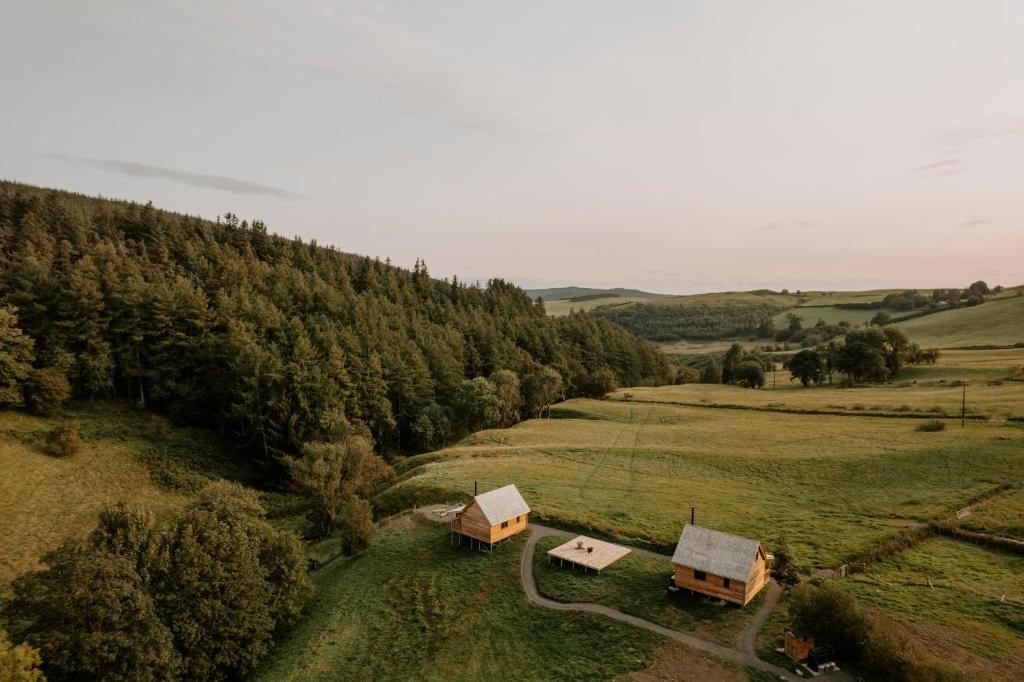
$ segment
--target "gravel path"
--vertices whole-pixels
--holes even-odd
[[[530,524],[528,531],[530,535],[523,552],[521,564],[521,581],[528,599],[535,604],[554,610],[584,612],[602,615],[661,635],[700,650],[711,653],[730,661],[779,675],[780,679],[791,680],[801,679],[783,669],[760,660],[755,654],[753,644],[759,631],[777,602],[780,591],[775,583],[770,584],[776,589],[775,595],[771,592],[751,622],[740,635],[741,649],[735,649],[702,639],[643,619],[604,605],[593,603],[563,603],[543,597],[537,589],[533,571],[533,560],[537,541],[542,537],[549,536],[572,538],[579,534],[536,524]],[[669,561],[672,557],[640,549],[632,549],[636,554]]]

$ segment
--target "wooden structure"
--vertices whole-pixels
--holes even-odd
[[[552,557],[557,558],[561,562],[567,561],[574,565],[593,570],[600,571],[631,552],[628,548],[583,536],[579,536],[563,544],[548,551],[549,563]]]
[[[530,509],[515,485],[508,485],[476,496],[464,506],[453,510],[453,517],[450,526],[453,539],[457,536],[460,542],[464,536],[479,543],[486,543],[489,549],[494,544],[526,529]]]
[[[811,650],[814,646],[814,637],[790,630],[786,632],[784,643],[784,650],[786,655],[793,660],[799,662],[808,658]]]
[[[769,577],[766,554],[758,541],[744,538],[689,524],[684,528],[673,556],[675,586],[744,606],[762,589]]]

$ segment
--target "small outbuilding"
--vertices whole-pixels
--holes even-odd
[[[801,662],[808,658],[810,652],[814,646],[814,637],[809,635],[791,630],[786,631],[784,643],[784,652],[788,657],[797,662]]]
[[[758,541],[688,524],[684,528],[673,556],[674,586],[744,606],[762,589],[769,577],[767,555]]]
[[[477,495],[463,507],[453,510],[453,518],[450,525],[453,536],[467,537],[490,546],[526,529],[530,509],[515,485],[509,485]]]

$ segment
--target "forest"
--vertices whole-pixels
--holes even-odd
[[[706,304],[685,306],[639,303],[626,306],[602,306],[594,309],[593,313],[614,322],[640,337],[654,341],[693,340],[709,340],[754,335],[761,325],[786,308],[769,302],[758,303],[730,302],[716,305]]]
[[[582,313],[552,319],[518,287],[497,278],[481,285],[432,278],[421,261],[411,270],[328,247],[273,235],[264,223],[244,221],[229,212],[214,221],[158,210],[152,206],[94,198],[7,182],[0,183],[0,304],[7,309],[8,333],[30,337],[32,375],[9,386],[4,402],[12,404],[66,387],[74,398],[119,397],[168,416],[175,423],[212,427],[231,432],[239,445],[266,463],[301,451],[304,443],[328,441],[356,432],[370,436],[379,452],[418,452],[440,447],[472,429],[510,425],[521,417],[542,415],[549,404],[567,397],[602,394],[619,386],[669,384],[672,368],[656,348],[608,320]]]

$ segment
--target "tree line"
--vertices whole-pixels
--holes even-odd
[[[657,349],[607,320],[583,312],[552,319],[519,288],[496,278],[484,286],[431,278],[423,262],[409,270],[309,242],[272,235],[261,221],[246,222],[229,213],[214,221],[157,210],[153,206],[106,200],[0,182],[0,306],[0,403],[60,401],[66,392],[77,398],[118,396],[169,416],[174,422],[231,429],[241,446],[266,462],[301,452],[304,445],[362,433],[382,452],[416,452],[441,447],[471,429],[512,424],[521,417],[543,415],[551,403],[566,397],[603,394],[610,387],[669,383],[672,369]]]
[[[755,303],[732,302],[721,305],[700,304],[683,305],[635,303],[626,305],[599,306],[590,312],[614,322],[640,337],[654,341],[671,341],[683,339],[706,340],[755,335],[766,320],[782,311],[785,307],[766,302]]]

